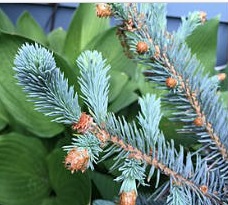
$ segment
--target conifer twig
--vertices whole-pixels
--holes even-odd
[[[227,126],[227,112],[223,107],[219,101],[216,93],[219,76],[212,79],[202,76],[202,70],[204,69],[195,56],[191,54],[190,50],[184,41],[187,36],[199,25],[205,23],[206,14],[203,12],[199,12],[198,15],[193,14],[194,18],[189,18],[184,23],[184,25],[190,24],[189,28],[185,26],[180,27],[176,33],[170,34],[166,31],[166,26],[165,13],[160,11],[162,6],[158,4],[154,6],[149,5],[123,4],[116,3],[111,5],[113,17],[123,22],[119,26],[119,35],[121,42],[125,49],[127,56],[138,62],[151,67],[151,69],[145,72],[148,79],[157,83],[164,89],[169,90],[169,94],[163,99],[167,102],[175,105],[179,112],[175,113],[173,119],[182,121],[188,124],[180,132],[189,133],[194,133],[200,137],[199,141],[206,145],[213,151],[206,157],[211,160],[214,156],[221,161],[220,166],[214,165],[220,169],[223,177],[228,178],[227,171],[228,158],[227,141],[226,139],[228,135]],[[213,103],[214,109],[209,106],[209,103]]]
[[[93,121],[91,116],[87,114],[83,113],[81,117],[77,123],[75,124],[79,131],[81,127],[86,127],[86,130],[83,130],[83,133],[90,132],[100,141],[101,147],[108,143],[111,143],[116,146],[119,147],[127,153],[128,153],[127,157],[131,159],[136,159],[134,160],[140,161],[149,165],[153,166],[167,176],[172,178],[174,182],[177,186],[184,186],[191,187],[191,188],[194,192],[198,192],[201,196],[207,197],[211,200],[216,202],[218,204],[222,204],[221,199],[219,201],[219,197],[213,194],[208,192],[208,186],[204,184],[198,185],[200,184],[195,184],[194,182],[178,173],[170,168],[162,162],[156,159],[156,154],[155,156],[146,154],[136,147],[134,147],[130,144],[128,144],[121,139],[117,136],[113,136],[108,133],[106,129],[102,129],[95,123],[90,123]],[[68,164],[68,169],[69,169],[73,172],[79,170],[74,167],[75,166],[69,166]],[[65,164],[69,163],[69,162],[68,158],[69,154],[69,152],[66,158]],[[158,151],[156,150],[151,150],[151,152],[155,153]],[[84,118],[89,119],[88,121],[81,119]],[[70,162],[75,161],[74,157]],[[82,171],[84,171],[84,166],[82,166]],[[72,148],[74,146],[71,146],[71,150]]]

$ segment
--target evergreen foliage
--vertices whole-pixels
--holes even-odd
[[[128,122],[125,117],[118,117],[108,111],[108,103],[109,77],[107,73],[110,67],[98,51],[84,51],[76,61],[80,70],[79,82],[83,96],[82,97],[89,109],[92,116],[81,113],[77,95],[72,87],[68,88],[68,83],[56,65],[52,53],[38,45],[23,44],[16,57],[14,70],[17,72],[16,77],[31,100],[35,102],[36,109],[50,116],[57,117],[53,120],[60,123],[71,124],[78,128],[83,128],[83,132],[78,129],[79,134],[73,141],[71,145],[63,147],[68,153],[76,147],[75,151],[86,150],[89,154],[89,163],[81,166],[84,173],[84,167],[94,169],[94,163],[98,162],[100,151],[104,154],[100,160],[105,160],[113,155],[114,163],[109,171],[119,170],[122,174],[114,180],[122,183],[120,191],[122,204],[127,195],[123,195],[132,191],[137,192],[137,182],[142,185],[147,185],[145,178],[148,183],[156,173],[155,188],[160,185],[160,175],[165,173],[170,179],[161,189],[161,193],[170,190],[165,203],[171,205],[197,204],[202,205],[227,204],[227,157],[227,143],[228,128],[227,111],[222,106],[217,91],[219,80],[202,74],[204,68],[190,50],[184,41],[202,21],[198,12],[191,13],[187,18],[182,18],[183,22],[176,33],[171,34],[166,31],[166,11],[165,4],[121,4],[110,4],[114,16],[120,21],[120,40],[124,42],[125,48],[134,60],[146,66],[145,74],[147,79],[159,85],[161,89],[169,91],[160,99],[154,95],[148,94],[139,99],[140,110],[134,121]],[[171,120],[185,122],[184,128],[177,130],[185,135],[198,136],[203,148],[194,154],[190,152],[186,154],[182,145],[177,151],[173,140],[167,142],[159,126],[161,118],[161,101],[173,105],[174,109]],[[138,42],[144,42],[149,47],[143,52],[137,50]],[[203,154],[206,150],[211,150],[208,155]],[[135,203],[134,198],[130,199]]]
[[[80,135],[76,137],[78,138],[72,138],[72,145],[68,145],[63,147],[64,150],[69,152],[71,150],[76,147],[83,149],[87,149],[88,150],[90,159],[89,158],[88,168],[89,166],[92,171],[94,168],[94,163],[96,164],[98,160],[99,154],[102,150],[100,147],[100,143],[98,139],[93,135],[90,133],[88,133],[84,136]]]
[[[163,102],[173,105],[175,108],[172,114],[171,120],[184,122],[185,124],[183,128],[176,131],[187,135],[199,137],[199,142],[203,143],[203,149],[207,154],[204,159],[210,164],[213,169],[219,169],[220,174],[225,182],[222,183],[227,184],[227,137],[228,133],[227,126],[227,109],[225,109],[219,99],[219,94],[217,93],[219,80],[217,76],[210,78],[208,74],[203,76],[204,68],[198,60],[195,55],[192,55],[190,50],[184,41],[192,32],[196,27],[204,23],[205,14],[201,12],[195,12],[190,14],[187,18],[183,17],[181,25],[176,32],[170,34],[166,29],[166,21],[164,18],[164,12],[158,12],[158,9],[153,9],[155,5],[149,4],[145,5],[143,10],[136,4],[111,4],[114,16],[122,21],[118,27],[121,31],[120,40],[126,42],[125,45],[129,56],[139,63],[143,64],[147,69],[144,74],[148,80],[156,83],[160,89],[169,91],[162,99]],[[146,42],[148,46],[148,50],[143,54],[137,51],[137,44],[140,42]],[[137,29],[130,29],[125,25],[131,18],[131,26]],[[160,19],[159,23],[151,23],[154,19]],[[173,85],[168,80],[172,79]],[[138,27],[139,23],[141,23],[142,27]],[[126,6],[128,9],[126,12]]]
[[[77,63],[80,69],[80,72],[81,76],[79,80],[81,86],[81,90],[84,96],[83,97],[86,103],[93,113],[94,118],[97,123],[102,123],[105,119],[107,113],[108,101],[108,92],[109,86],[108,82],[109,76],[107,77],[107,73],[110,68],[110,66],[105,66],[106,60],[103,60],[101,54],[96,51],[86,51],[81,54],[77,60]]]
[[[14,70],[17,71],[16,77],[19,81],[19,85],[23,86],[24,91],[28,93],[31,100],[35,102],[36,109],[42,112],[46,115],[55,117],[53,121],[66,124],[71,124],[77,121],[80,116],[81,112],[78,102],[78,96],[74,92],[74,87],[68,87],[68,81],[64,79],[64,75],[60,71],[60,69],[56,67],[56,64],[52,54],[42,47],[37,44],[34,45],[24,44],[19,51],[15,59],[14,63],[15,65]]]

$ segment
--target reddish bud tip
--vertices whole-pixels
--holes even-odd
[[[201,22],[201,23],[205,23],[207,19],[206,20],[207,14],[207,13],[203,11],[202,10],[199,14]]]
[[[141,41],[137,43],[136,49],[139,54],[142,54],[147,52],[149,48],[146,42],[143,42]]]
[[[166,80],[166,86],[170,88],[172,88],[176,87],[177,83],[177,80],[171,77],[168,77]]]
[[[200,185],[200,190],[204,193],[202,194],[206,194],[208,191],[208,187],[206,185],[202,185],[201,187]]]
[[[197,117],[194,121],[193,123],[197,126],[199,126],[197,127],[203,126],[203,119],[201,117]]]
[[[96,12],[97,16],[101,18],[102,17],[108,17],[112,15],[112,13],[110,5],[109,5],[105,3],[100,3],[96,5]]]
[[[81,149],[75,148],[68,152],[68,153],[65,159],[64,163],[66,168],[71,171],[72,175],[75,171],[81,170],[83,172],[87,169],[89,160],[89,154],[87,149]]]
[[[226,73],[221,73],[219,74],[218,75],[218,79],[221,81],[225,80],[226,76]]]
[[[80,133],[85,133],[90,127],[93,123],[93,118],[89,115],[87,115],[87,114],[83,112],[80,117],[79,121],[78,122],[73,124],[72,127],[73,130],[77,130]]]
[[[136,199],[137,197],[136,192],[137,191],[133,190],[129,192],[122,192],[120,196],[120,201],[119,205],[135,205],[136,203]]]

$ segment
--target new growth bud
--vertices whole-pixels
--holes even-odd
[[[206,185],[202,185],[201,187],[200,185],[200,189],[205,195],[208,191],[208,187]]]
[[[96,10],[97,16],[101,18],[102,17],[108,17],[112,15],[112,13],[110,5],[106,3],[100,3],[96,5]]]
[[[89,161],[89,153],[87,149],[82,149],[74,148],[70,151],[69,151],[66,157],[64,162],[65,166],[68,170],[71,170],[72,175],[74,172],[79,170],[83,172],[82,173],[87,169]]]
[[[198,127],[203,126],[203,119],[201,117],[197,117],[194,121],[193,123]]]
[[[170,88],[172,88],[176,87],[177,83],[177,80],[171,77],[168,77],[166,80],[166,86]]]
[[[221,81],[225,80],[226,76],[226,73],[219,73],[218,76],[219,81]]]
[[[146,42],[143,42],[141,41],[137,43],[136,49],[139,54],[142,54],[147,52],[149,48]]]
[[[89,129],[93,123],[93,118],[89,115],[87,115],[87,114],[83,112],[80,117],[79,121],[78,122],[73,124],[72,127],[73,130],[77,130],[79,134],[80,133],[84,133],[89,130]]]
[[[119,205],[135,205],[136,203],[136,201],[137,195],[135,190],[131,190],[133,191],[123,192],[120,194],[120,201]]]
[[[206,22],[207,13],[202,11],[199,13],[199,14],[202,25],[203,24]]]

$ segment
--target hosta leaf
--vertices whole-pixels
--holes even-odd
[[[52,50],[58,53],[62,53],[63,48],[66,36],[66,31],[61,28],[57,28],[59,29],[56,29],[49,33],[47,37],[48,39],[48,47]]]
[[[115,196],[118,196],[121,184],[116,182],[115,182],[113,178],[107,175],[94,171],[92,172],[90,172],[91,178],[96,187],[100,193],[102,197],[102,199],[111,200],[113,200]]]
[[[193,54],[195,53],[197,57],[205,67],[205,72],[210,72],[211,74],[215,74],[215,70],[214,69],[216,62],[216,55],[217,39],[217,35],[219,23],[219,16],[207,21],[205,24],[196,28],[192,35],[190,35],[187,39],[187,43],[188,45],[191,49]]]
[[[174,122],[170,120],[166,117],[162,117],[162,119],[160,123],[160,128],[164,134],[165,138],[168,140],[173,139],[178,150],[180,144],[184,146],[188,146],[188,147],[198,142],[196,137],[188,136],[187,135],[183,136],[183,134],[180,134],[175,130],[183,128],[184,123],[180,122]]]
[[[47,201],[43,204],[42,205],[46,204],[63,205],[63,204],[70,205],[85,205],[90,204],[91,190],[91,185],[90,180],[87,174],[88,173],[84,173],[78,172],[73,174],[72,175],[70,171],[65,168],[63,162],[64,158],[64,154],[67,154],[61,149],[56,149],[49,155],[47,160],[49,169],[50,178],[50,182],[53,188],[53,192],[55,193],[54,201],[55,198],[55,202],[49,200],[48,204]]]
[[[45,45],[47,43],[47,39],[45,34],[42,28],[41,27],[35,20],[31,15],[29,12],[25,11],[25,13],[24,11],[18,19],[16,25],[18,33],[37,42],[41,43]]]
[[[109,109],[112,112],[117,112],[133,103],[134,102],[138,99],[138,95],[134,92],[136,90],[137,86],[137,84],[133,81],[127,81],[129,82],[125,85],[120,93],[112,103],[110,104]]]
[[[0,136],[0,204],[15,205],[25,205],[27,204],[40,205],[43,198],[48,196],[51,188],[49,185],[48,175],[48,171],[46,166],[45,157],[47,153],[42,144],[38,139],[26,137],[20,135],[15,133],[11,133],[9,134]]]
[[[126,84],[129,78],[124,72],[117,71],[113,70],[112,71],[111,69],[110,74],[111,77],[109,83],[110,81],[109,94],[109,102],[111,102],[119,95],[123,88]]]
[[[0,30],[2,30],[8,32],[14,32],[15,30],[14,26],[13,24],[9,18],[4,12],[1,8],[0,11]]]
[[[121,72],[125,72],[129,77],[134,78],[136,73],[137,65],[131,60],[126,57],[123,51],[123,49],[118,38],[116,34],[118,28],[114,27],[109,29],[97,36],[87,45],[85,49],[95,49],[102,53],[102,56],[107,59],[107,64],[108,62],[111,66],[112,70],[117,70]]]
[[[63,51],[70,63],[75,64],[75,61],[77,57],[85,47],[91,39],[92,39],[97,35],[109,28],[109,20],[105,18],[98,18],[96,15],[95,4],[93,3],[80,3],[79,7],[77,9],[74,14],[67,33],[66,40],[65,42]]]
[[[4,129],[5,128],[7,124],[4,120],[0,118],[0,130]]]

